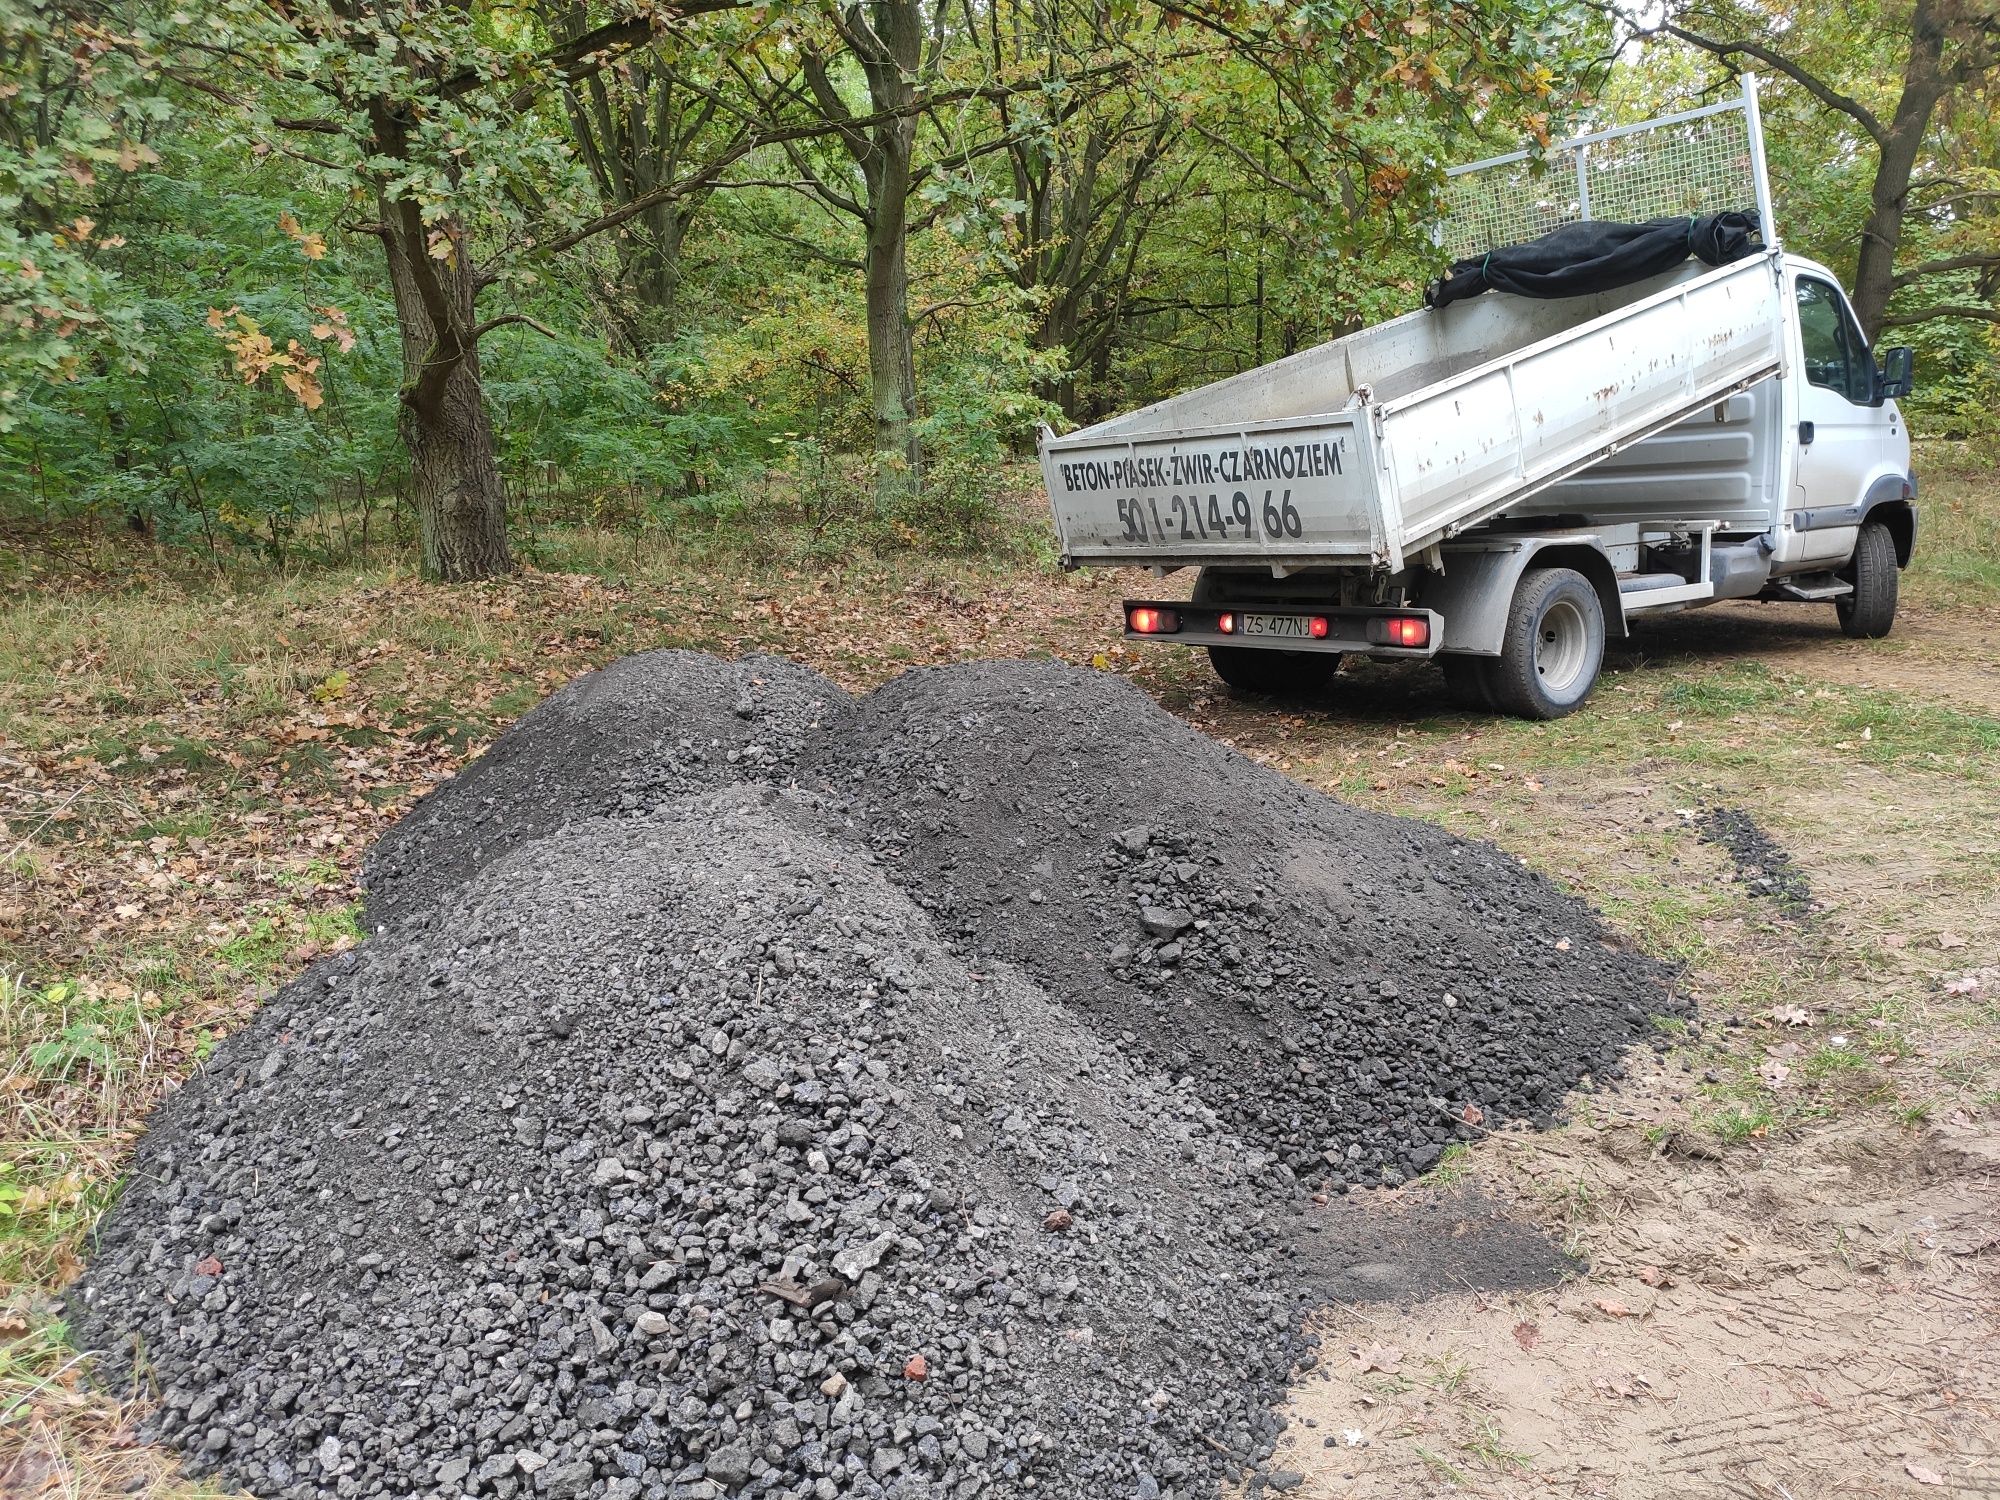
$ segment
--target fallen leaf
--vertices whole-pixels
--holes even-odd
[[[223,1269],[222,1263],[212,1255],[199,1260],[193,1267],[195,1274],[207,1277],[214,1277],[220,1275]]]
[[[1767,1087],[1775,1090],[1783,1086],[1789,1077],[1790,1069],[1785,1063],[1772,1059],[1761,1064],[1758,1069],[1758,1075]]]
[[[1781,1024],[1788,1026],[1804,1026],[1812,1024],[1810,1014],[1802,1007],[1792,1004],[1779,1004],[1772,1009],[1772,1017]]]
[[[1043,1227],[1047,1232],[1058,1233],[1063,1232],[1072,1227],[1073,1217],[1069,1211],[1058,1208],[1051,1211],[1044,1219]]]
[[[1566,952],[1570,951],[1572,945],[1569,939],[1565,937],[1557,941],[1554,945],[1557,951]]]
[[[1534,1322],[1525,1320],[1516,1324],[1512,1331],[1513,1338],[1523,1351],[1531,1351],[1539,1341],[1539,1329]]]
[[[1906,1461],[1905,1465],[1906,1473],[1917,1483],[1929,1486],[1942,1486],[1945,1482],[1942,1476],[1934,1470],[1911,1461]]]
[[[1630,1309],[1616,1298],[1606,1297],[1595,1299],[1593,1304],[1599,1311],[1612,1318],[1622,1318],[1630,1315]]]
[[[1468,1103],[1462,1109],[1460,1117],[1463,1122],[1469,1125],[1478,1126],[1483,1122],[1483,1112],[1476,1104]]]
[[[1964,937],[1954,933],[1944,932],[1939,934],[1938,941],[1939,948],[1949,950],[1966,946],[1967,941]]]
[[[1376,1344],[1364,1350],[1356,1350],[1359,1374],[1374,1371],[1393,1375],[1399,1369],[1402,1355],[1401,1348]]]
[[[1640,1281],[1649,1287],[1666,1288],[1673,1285],[1672,1278],[1655,1265],[1641,1266],[1637,1274]]]

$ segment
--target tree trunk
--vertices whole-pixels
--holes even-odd
[[[475,303],[478,281],[465,237],[450,225],[451,258],[437,259],[413,203],[384,203],[382,216],[405,372],[397,427],[411,459],[413,497],[419,523],[420,559],[423,574],[451,583],[503,575],[512,568],[506,532],[506,498],[478,359]]]
[[[878,500],[886,500],[920,480],[921,453],[915,423],[916,401],[912,331],[908,311],[907,233],[908,143],[905,139],[900,162],[886,169],[897,185],[871,194],[872,223],[869,228],[865,268],[867,329],[872,408],[874,417]]]
[[[1949,89],[1944,67],[1945,31],[1929,0],[1920,0],[1911,18],[1911,43],[1904,69],[1903,88],[1885,138],[1879,141],[1878,165],[1871,189],[1871,209],[1862,233],[1856,267],[1853,306],[1865,336],[1872,344],[1880,332],[1895,285],[1895,258],[1900,247],[1910,185],[1936,105]]]
[[[645,211],[638,217],[642,227],[629,264],[631,283],[641,307],[647,311],[649,332],[652,338],[663,341],[674,333],[677,318],[681,252],[686,223],[678,205],[667,201]]]
[[[411,456],[413,489],[418,517],[421,567],[426,575],[451,583],[504,575],[512,566],[505,524],[505,492],[497,461],[494,436],[475,359],[455,372],[435,409],[426,411],[404,402],[399,419],[399,431]]]
[[[871,401],[875,429],[876,499],[880,506],[921,481],[921,453],[915,425],[916,395],[907,260],[908,221],[917,120],[913,113],[902,113],[874,125],[860,150],[849,140],[867,187],[865,282]],[[854,39],[875,110],[908,111],[916,100],[922,63],[922,16],[917,0],[890,0],[875,7],[875,31]]]

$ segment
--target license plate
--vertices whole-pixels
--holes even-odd
[[[1238,633],[1247,636],[1256,636],[1307,639],[1311,638],[1307,617],[1299,615],[1280,615],[1256,613],[1240,613],[1238,620]]]

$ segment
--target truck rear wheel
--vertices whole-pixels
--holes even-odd
[[[1879,522],[1865,522],[1859,530],[1852,562],[1842,575],[1853,585],[1853,592],[1835,602],[1841,630],[1850,638],[1862,639],[1887,637],[1892,628],[1899,598],[1899,575],[1895,542],[1887,527]]]
[[[1325,688],[1337,671],[1341,654],[1334,652],[1301,652],[1252,648],[1211,646],[1207,648],[1213,670],[1226,685],[1238,691],[1269,696],[1312,693]],[[1205,567],[1197,578],[1192,594],[1193,602],[1201,604],[1225,604],[1233,602],[1223,579],[1227,577]]]
[[[1272,696],[1309,693],[1325,688],[1338,669],[1340,655],[1333,652],[1298,652],[1249,648],[1212,646],[1207,648],[1213,670],[1225,684],[1239,691]]]
[[[1514,596],[1499,658],[1490,666],[1488,679],[1494,707],[1524,718],[1550,721],[1580,708],[1593,688],[1601,670],[1605,646],[1604,610],[1594,587],[1581,573],[1565,567],[1534,568],[1524,574]]]

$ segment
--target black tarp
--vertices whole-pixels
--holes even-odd
[[[1762,249],[1755,213],[1732,211],[1702,216],[1663,218],[1641,223],[1586,221],[1567,224],[1535,240],[1455,262],[1445,276],[1427,285],[1424,298],[1427,306],[1438,307],[1493,289],[1541,299],[1591,294],[1659,275],[1692,255],[1711,266],[1722,266]]]

